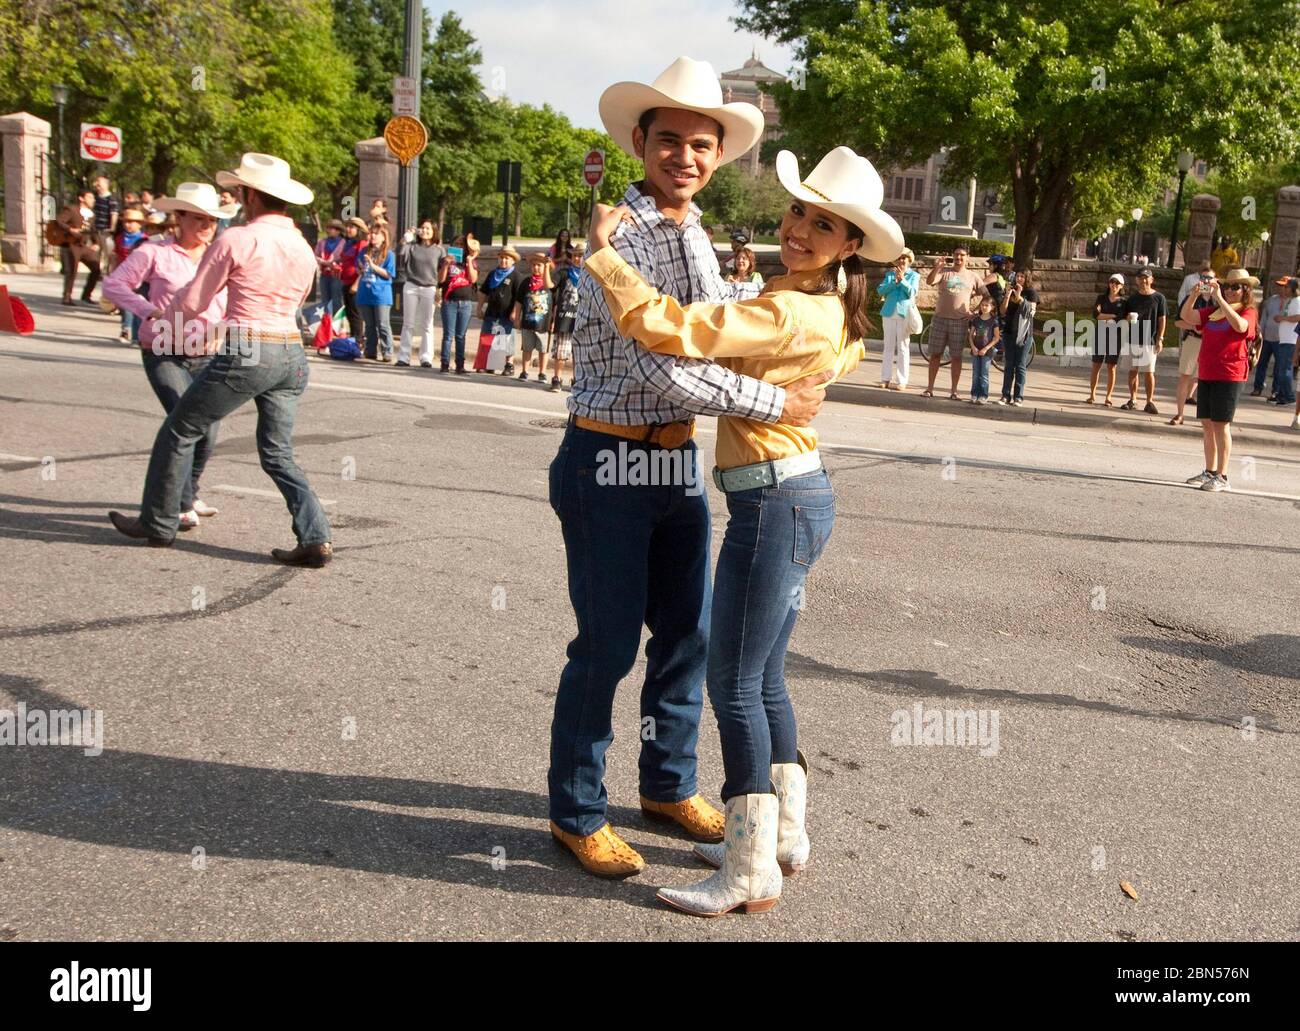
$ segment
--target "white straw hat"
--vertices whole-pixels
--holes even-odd
[[[840,146],[829,152],[805,178],[800,177],[797,156],[785,149],[776,156],[776,173],[781,185],[795,198],[825,209],[845,219],[862,230],[863,240],[857,255],[872,261],[890,262],[896,259],[905,247],[903,234],[896,221],[880,208],[883,198],[883,183],[871,163],[847,147]]]
[[[242,155],[240,167],[233,172],[218,172],[215,177],[217,184],[223,187],[245,186],[286,201],[291,204],[306,205],[312,202],[314,194],[308,187],[290,178],[290,166],[282,159],[266,154],[251,152]]]
[[[605,90],[599,101],[599,114],[608,133],[625,152],[636,157],[632,136],[641,116],[650,109],[664,107],[696,112],[716,120],[723,128],[723,157],[719,165],[738,159],[752,148],[764,131],[764,116],[757,106],[742,102],[724,104],[719,77],[709,63],[680,56],[649,85],[628,81],[616,83]]]
[[[156,211],[186,211],[205,215],[218,219],[232,218],[239,210],[239,204],[221,206],[217,192],[214,187],[206,183],[184,182],[177,187],[175,196],[160,198],[153,203]]]

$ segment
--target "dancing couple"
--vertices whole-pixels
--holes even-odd
[[[768,909],[778,901],[783,876],[804,869],[811,849],[804,825],[807,766],[797,746],[794,714],[784,681],[784,656],[802,601],[804,580],[826,545],[834,519],[834,496],[810,425],[823,400],[825,383],[848,374],[861,359],[867,327],[867,280],[863,259],[891,262],[904,250],[900,228],[880,208],[884,186],[869,162],[843,147],[834,149],[803,179],[793,153],[779,154],[777,176],[791,198],[779,232],[785,274],[766,283],[724,283],[693,199],[718,167],[749,152],[763,134],[763,115],[753,104],[723,103],[718,78],[708,64],[682,57],[649,85],[619,82],[601,95],[600,116],[612,138],[644,165],[644,179],[630,186],[619,205],[594,210],[573,345],[575,372],[568,429],[550,469],[550,501],[561,522],[577,628],[556,698],[548,779],[552,836],[594,875],[619,878],[641,872],[645,861],[609,824],[603,775],[615,690],[636,660],[643,624],[650,632],[641,702],[640,805],[647,817],[674,822],[698,842],[696,854],[719,871],[693,887],[659,890],[665,904],[701,916]],[[714,482],[725,494],[730,515],[713,584],[709,579],[709,503],[696,489],[695,415],[719,416]],[[683,482],[651,485],[598,483],[600,457],[622,447],[644,449],[652,467],[674,467],[663,451],[679,450]],[[724,814],[697,792],[696,746],[705,682],[722,738]]]

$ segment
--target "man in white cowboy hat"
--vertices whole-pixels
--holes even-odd
[[[697,793],[695,756],[706,658],[710,598],[709,511],[695,461],[694,414],[733,414],[764,422],[809,423],[822,402],[821,375],[781,389],[708,362],[653,354],[620,335],[599,287],[583,275],[573,343],[574,387],[568,401],[571,422],[550,472],[551,503],[561,520],[578,635],[570,645],[555,704],[548,778],[552,835],[590,872],[611,878],[635,874],[645,866],[641,857],[614,832],[606,817],[603,756],[612,739],[612,708],[616,687],[635,662],[643,624],[652,630],[641,703],[640,805],[647,816],[676,823],[698,840],[721,841],[722,814]],[[602,121],[617,144],[644,164],[645,176],[622,197],[629,215],[611,243],[657,290],[684,303],[755,296],[754,284],[725,284],[693,199],[719,166],[742,156],[758,142],[764,127],[763,114],[752,104],[723,102],[718,76],[709,64],[681,56],[650,85],[621,81],[605,91],[598,103]],[[681,482],[654,485],[596,484],[591,474],[601,455],[615,453],[644,451],[651,462],[676,461]]]
[[[291,178],[289,165],[281,159],[260,153],[245,153],[236,172],[217,172],[217,185],[238,188],[247,222],[227,230],[206,252],[193,281],[170,303],[187,327],[203,315],[219,292],[226,289],[226,347],[166,418],[153,446],[138,520],[111,511],[110,518],[120,532],[158,546],[170,546],[176,532],[180,497],[196,444],[214,423],[252,399],[258,409],[257,444],[262,467],[281,491],[292,515],[297,547],[271,550],[274,557],[287,564],[320,567],[332,558],[331,531],[323,509],[293,457],[292,430],[299,398],[307,386],[308,368],[295,315],[313,287],[316,263],[312,249],[285,212],[289,204],[310,204],[312,190]]]
[[[177,231],[135,248],[104,282],[102,296],[139,319],[139,343],[146,375],[166,414],[171,412],[215,354],[219,342],[215,333],[207,331],[225,317],[226,290],[218,291],[202,314],[188,341],[178,312],[166,320],[162,317],[173,299],[193,280],[202,259],[214,237],[217,221],[231,209],[221,206],[212,185],[187,181],[178,186],[176,196],[156,200],[156,214],[165,219],[168,213],[175,213]],[[191,469],[183,479],[179,528],[188,531],[198,526],[200,517],[216,515],[218,511],[198,498],[198,484],[216,440],[219,423],[214,421],[194,447]],[[141,213],[130,208],[124,214],[124,220]]]

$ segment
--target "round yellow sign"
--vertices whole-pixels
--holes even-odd
[[[405,166],[427,148],[428,134],[426,128],[419,119],[404,115],[394,117],[386,124],[383,137],[389,150],[396,156],[401,165]]]

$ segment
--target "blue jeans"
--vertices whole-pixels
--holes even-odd
[[[322,275],[319,279],[319,299],[331,316],[335,316],[344,305],[343,285],[340,278],[336,276],[326,276]]]
[[[366,357],[375,358],[378,354],[391,355],[393,346],[390,318],[391,305],[376,305],[360,304],[359,307],[365,326],[366,337],[364,351]]]
[[[719,727],[725,775],[721,796],[724,801],[740,795],[770,792],[770,764],[796,762],[796,723],[783,675],[786,649],[803,601],[806,577],[830,538],[835,516],[835,499],[828,476],[823,470],[785,480],[780,486],[726,494],[730,517],[719,555],[714,587],[707,674],[708,693]]]
[[[154,354],[151,349],[141,349],[146,377],[167,414],[171,413],[193,382],[211,362],[211,356],[187,357]],[[191,469],[184,476],[179,512],[187,512],[191,510],[198,493],[198,484],[212,450],[216,446],[219,422],[214,421],[193,447]]]
[[[1256,366],[1254,374],[1253,391],[1257,393],[1262,393],[1265,384],[1270,357],[1274,362],[1275,389],[1276,389],[1277,357],[1278,340],[1264,339],[1259,359]]]
[[[1293,363],[1297,344],[1286,344],[1279,342],[1276,346],[1274,361],[1273,392],[1279,403],[1292,404],[1296,401],[1294,382]]]
[[[457,368],[464,367],[466,335],[468,331],[473,305],[473,301],[463,300],[443,301],[441,309],[441,320],[443,331],[441,346],[441,361],[443,365],[449,365],[451,352],[451,341],[454,336],[456,364]]]
[[[987,399],[989,395],[989,370],[992,360],[992,353],[984,355],[971,355],[972,377],[971,398],[976,399]]]
[[[1007,343],[1004,347],[1003,361],[1004,365],[1004,377],[1001,395],[1004,400],[1023,401],[1023,396],[1030,344],[1018,345],[1014,343]]]
[[[569,645],[555,703],[548,778],[550,818],[566,832],[586,836],[606,824],[605,753],[613,739],[612,710],[616,688],[636,662],[643,625],[650,629],[645,680],[641,690],[640,794],[651,800],[675,803],[697,792],[696,751],[707,654],[710,596],[710,516],[692,442],[672,451],[570,426],[549,471],[550,504],[560,519],[566,550],[569,593],[579,631]],[[680,462],[683,482],[660,485],[631,485],[598,482],[597,472],[607,456],[617,454],[621,444],[628,455],[638,451]]]
[[[213,424],[252,400],[258,411],[256,441],[262,468],[281,490],[292,516],[294,533],[302,546],[330,541],[330,527],[320,504],[293,458],[291,437],[297,406],[308,380],[308,363],[301,344],[296,343],[262,345],[257,364],[246,364],[237,353],[220,354],[211,361],[170,412],[157,435],[149,463],[141,505],[140,522],[153,536],[170,539],[177,533],[179,506],[196,444],[209,433]]]

